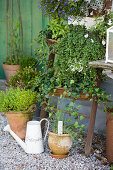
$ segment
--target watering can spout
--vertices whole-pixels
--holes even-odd
[[[13,137],[22,148],[26,151],[27,146],[26,146],[25,142],[22,141],[11,129],[9,125],[7,125],[4,127],[4,131],[8,131]]]

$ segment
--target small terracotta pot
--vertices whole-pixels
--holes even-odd
[[[110,114],[113,112],[113,109],[107,109],[107,115],[106,130],[106,150],[107,158],[110,163],[113,163],[113,115]]]
[[[8,65],[4,63],[3,62],[2,67],[3,67],[6,78],[7,82],[9,80],[11,76],[16,74],[17,70],[20,70],[20,66],[18,65]]]
[[[50,95],[54,95],[53,94],[56,96],[64,95],[64,92],[65,90],[66,92],[65,97],[69,97],[67,92],[68,90],[69,89],[61,88],[57,87],[59,86],[55,86],[56,91],[54,92],[49,92]],[[88,93],[83,93],[82,91],[78,94],[80,94],[80,97],[78,99],[82,101],[83,100],[84,101],[88,101],[90,99],[91,95],[91,94],[88,96],[85,95]],[[73,92],[71,92],[71,94],[70,98],[72,98],[72,99],[76,97],[74,95],[73,97]],[[67,91],[66,91],[66,90],[67,90]]]
[[[70,135],[69,134],[65,134],[59,135],[55,133],[49,132],[48,144],[50,148],[53,155],[67,155],[70,149],[72,144],[72,140]]]
[[[36,106],[34,105],[32,105],[26,112],[20,111],[21,112],[17,111],[13,111],[5,112],[5,114],[6,116],[11,129],[17,136],[23,140],[25,139],[26,133],[27,122],[31,120],[32,120],[33,114],[36,109]]]

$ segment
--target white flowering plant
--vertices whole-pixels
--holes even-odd
[[[54,75],[59,85],[63,86],[64,84],[68,86],[70,86],[70,81],[73,82],[71,85],[72,90],[76,90],[73,88],[75,87],[79,88],[79,91],[83,90],[80,87],[84,85],[82,84],[91,84],[92,80],[96,79],[96,74],[95,70],[89,67],[88,64],[91,61],[95,61],[101,59],[103,59],[105,55],[105,47],[100,43],[99,38],[92,33],[87,30],[85,26],[75,25],[70,28],[70,32],[68,33],[62,38],[58,41],[58,43],[54,45],[54,50],[58,49],[57,50],[57,52],[56,59],[54,65]]]

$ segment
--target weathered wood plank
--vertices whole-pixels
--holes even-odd
[[[98,68],[107,69],[113,70],[113,63],[106,63],[105,60],[99,60],[97,61],[89,62],[89,66],[94,68]]]

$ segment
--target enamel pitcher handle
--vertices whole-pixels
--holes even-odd
[[[42,121],[45,120],[48,122],[48,126],[44,137],[44,142],[46,139],[49,127],[49,123],[48,119],[44,118],[40,120],[40,125]]]

